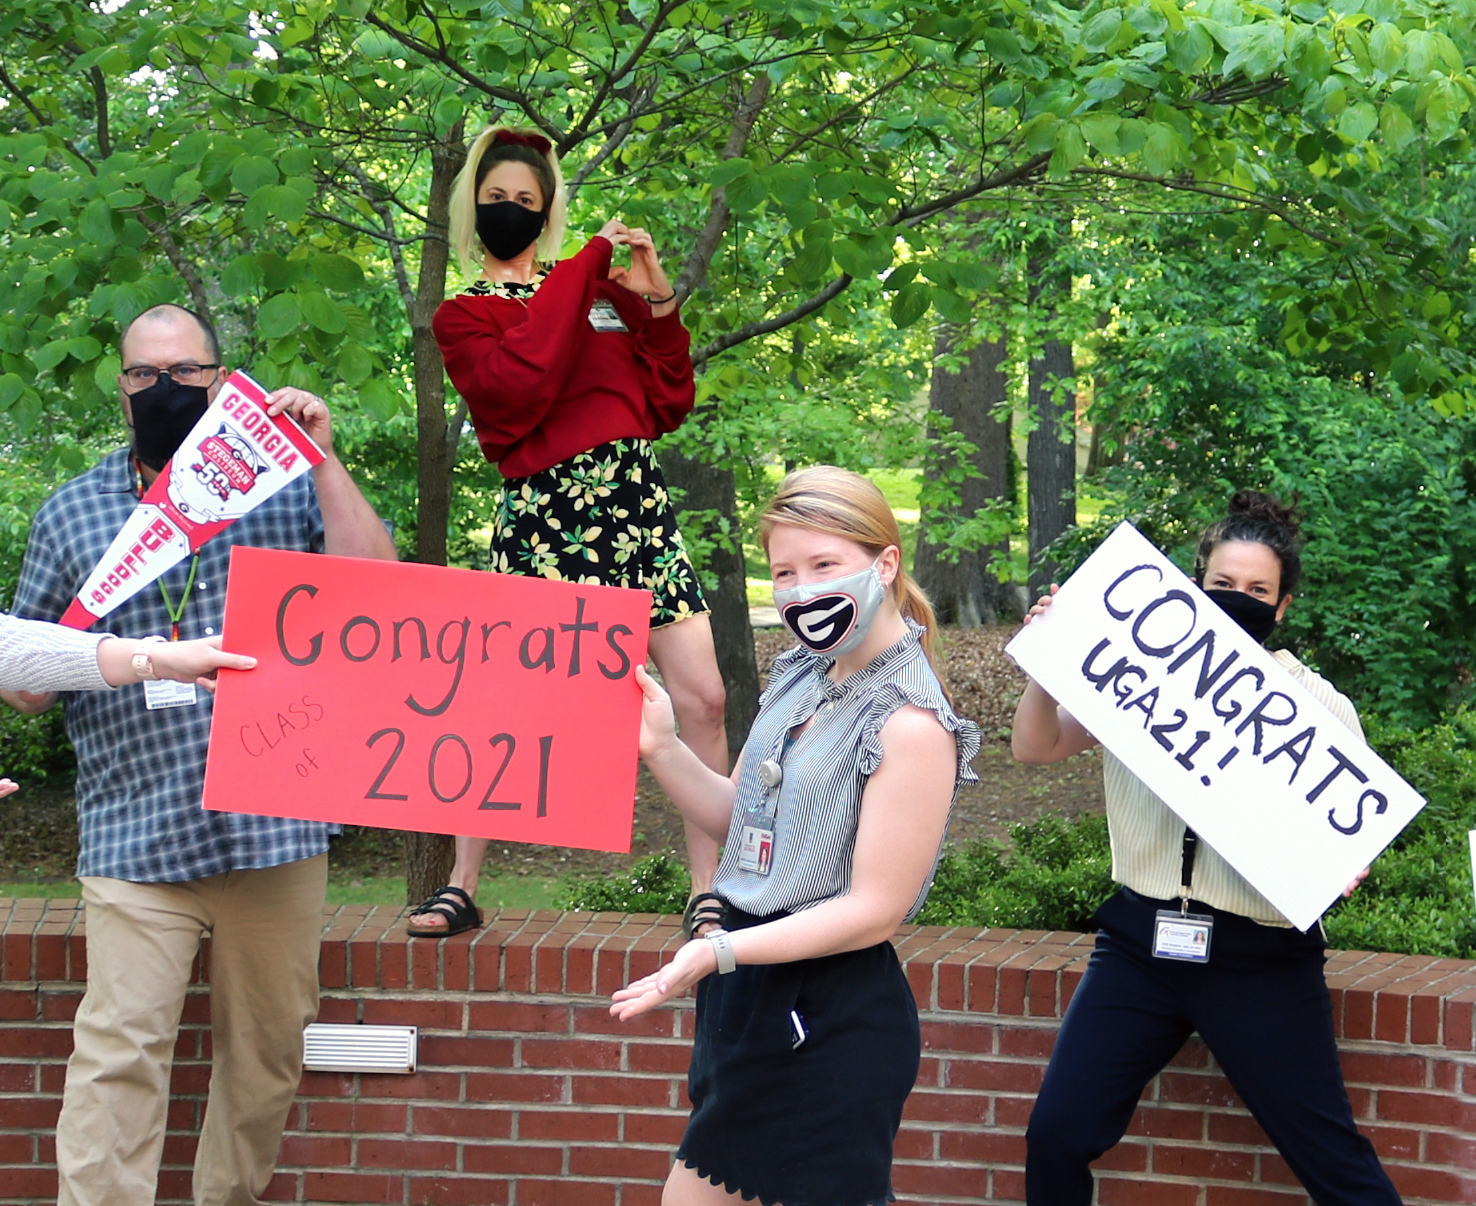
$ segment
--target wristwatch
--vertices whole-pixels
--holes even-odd
[[[736,970],[736,958],[732,946],[730,936],[726,930],[718,929],[709,932],[704,936],[711,944],[715,952],[718,973],[725,975]]]
[[[137,678],[142,681],[158,681],[160,676],[155,672],[152,662],[152,654],[145,648],[134,654],[131,660],[134,673]],[[166,638],[156,635],[142,639],[144,644],[163,643]]]

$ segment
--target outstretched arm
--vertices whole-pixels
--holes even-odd
[[[930,713],[909,705],[898,710],[881,729],[883,759],[864,792],[853,856],[851,890],[844,896],[777,920],[733,933],[731,941],[736,961],[757,964],[787,962],[865,948],[892,937],[925,882],[941,843],[955,789],[957,770],[957,741]],[[679,994],[716,969],[715,953],[707,939],[696,939],[680,949],[671,964],[615,993],[612,1013],[623,1020],[656,1007]]]
[[[1012,730],[1012,753],[1017,761],[1029,764],[1047,764],[1063,760],[1097,744],[1096,739],[1032,678],[1029,682],[1014,715]],[[1024,622],[1028,624],[1048,610],[1060,586],[1052,583],[1049,594],[1041,598],[1028,612]]]

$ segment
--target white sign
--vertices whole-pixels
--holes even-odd
[[[1423,799],[1130,524],[1121,524],[1061,588],[1050,608],[1019,632],[1006,649],[1015,661],[1292,923],[1305,931],[1425,805]]]
[[[289,414],[267,416],[266,392],[246,374],[234,372],[120,530],[59,623],[81,629],[89,627],[199,548],[215,535],[324,459],[324,454]]]

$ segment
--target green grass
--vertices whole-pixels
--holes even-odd
[[[478,889],[478,903],[483,909],[514,908],[532,909],[553,908],[559,882],[556,878],[514,876],[484,877]],[[403,906],[407,897],[404,876],[365,877],[330,881],[327,890],[327,903],[334,905],[353,904]],[[43,882],[0,883],[0,897],[43,898],[80,898],[80,885],[74,880]]]

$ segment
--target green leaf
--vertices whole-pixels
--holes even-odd
[[[1461,125],[1461,111],[1456,86],[1448,79],[1441,79],[1434,84],[1426,109],[1426,125],[1432,141],[1439,142],[1458,133]]]
[[[1108,49],[1116,38],[1122,25],[1122,19],[1120,11],[1116,9],[1107,9],[1092,17],[1081,30],[1080,43],[1087,51],[1100,53]],[[910,324],[898,323],[899,327]]]
[[[365,275],[362,268],[355,260],[339,254],[319,253],[312,257],[311,264],[314,278],[327,289],[339,292],[349,292],[363,288],[365,283]]]
[[[1071,123],[1063,123],[1048,169],[1051,176],[1058,177],[1064,176],[1081,163],[1086,155],[1086,143],[1079,127]]]
[[[237,297],[251,293],[261,284],[262,272],[255,256],[251,254],[242,254],[232,259],[226,266],[221,277],[221,288],[228,296]]]
[[[1104,155],[1116,155],[1121,153],[1118,131],[1122,123],[1120,118],[1115,115],[1098,113],[1083,118],[1080,123],[1080,129],[1088,144]]]
[[[53,368],[68,356],[68,340],[63,339],[50,342],[31,353],[30,359],[38,371],[44,372]]]
[[[725,195],[729,207],[734,213],[744,214],[757,209],[767,195],[768,190],[765,182],[761,176],[755,173],[749,173],[736,178],[726,186]]]
[[[299,294],[299,304],[303,318],[313,327],[330,334],[342,333],[346,327],[346,319],[339,305],[325,294],[312,290],[305,290]]]
[[[78,229],[86,241],[96,246],[107,247],[112,245],[115,241],[112,210],[101,198],[94,198],[83,210]]]
[[[107,395],[113,394],[117,388],[117,377],[121,371],[121,362],[117,354],[110,353],[98,361],[93,370],[93,380],[98,390]]]
[[[1339,120],[1338,129],[1340,133],[1354,143],[1360,143],[1366,140],[1378,126],[1379,120],[1378,111],[1372,103],[1365,101],[1351,105],[1344,110]]]
[[[71,338],[68,342],[67,352],[75,359],[84,363],[90,362],[97,358],[103,349],[100,343],[96,338],[88,335]]]
[[[1182,139],[1172,127],[1162,123],[1150,123],[1142,153],[1145,167],[1151,175],[1165,176],[1171,173],[1181,162],[1185,148]]]
[[[1222,75],[1228,77],[1240,70],[1252,82],[1267,78],[1281,62],[1285,47],[1285,32],[1279,23],[1260,22],[1234,31],[1235,41],[1223,64]]]
[[[434,120],[437,130],[449,130],[463,115],[465,107],[460,97],[454,94],[443,97],[434,110]]]
[[[740,157],[725,160],[719,163],[708,176],[709,182],[714,187],[726,186],[740,176],[747,175],[753,172],[753,165],[746,159]]]
[[[0,412],[8,411],[20,396],[26,387],[22,378],[14,373],[6,373],[0,376]]]
[[[906,328],[918,321],[928,310],[932,303],[933,287],[919,282],[915,282],[898,291],[893,299],[891,309],[892,319],[897,327]]]
[[[233,188],[249,198],[262,189],[277,184],[279,176],[276,166],[266,159],[258,156],[246,156],[237,161],[232,168],[230,177]]]
[[[283,175],[290,178],[307,175],[312,170],[314,159],[312,151],[306,147],[294,146],[287,149],[278,157],[277,166]]]
[[[1401,106],[1391,101],[1383,106],[1380,116],[1381,137],[1396,150],[1408,145],[1414,138],[1416,131],[1411,119]]]
[[[302,315],[298,300],[293,294],[282,293],[272,297],[262,304],[257,315],[257,326],[263,336],[269,339],[277,339],[297,330],[302,323]]]
[[[1444,292],[1436,291],[1428,296],[1422,306],[1421,312],[1426,319],[1433,321],[1441,321],[1450,315],[1452,307],[1449,295]]]
[[[1376,25],[1368,40],[1369,53],[1376,69],[1389,76],[1394,75],[1399,69],[1404,59],[1404,37],[1398,27],[1391,23],[1385,22]]]
[[[382,380],[376,378],[364,381],[358,390],[358,401],[370,418],[383,423],[394,417],[400,410],[400,396]]]
[[[368,352],[358,343],[346,343],[340,352],[337,361],[337,373],[341,380],[351,387],[358,386],[368,378],[373,369],[373,361]]]

